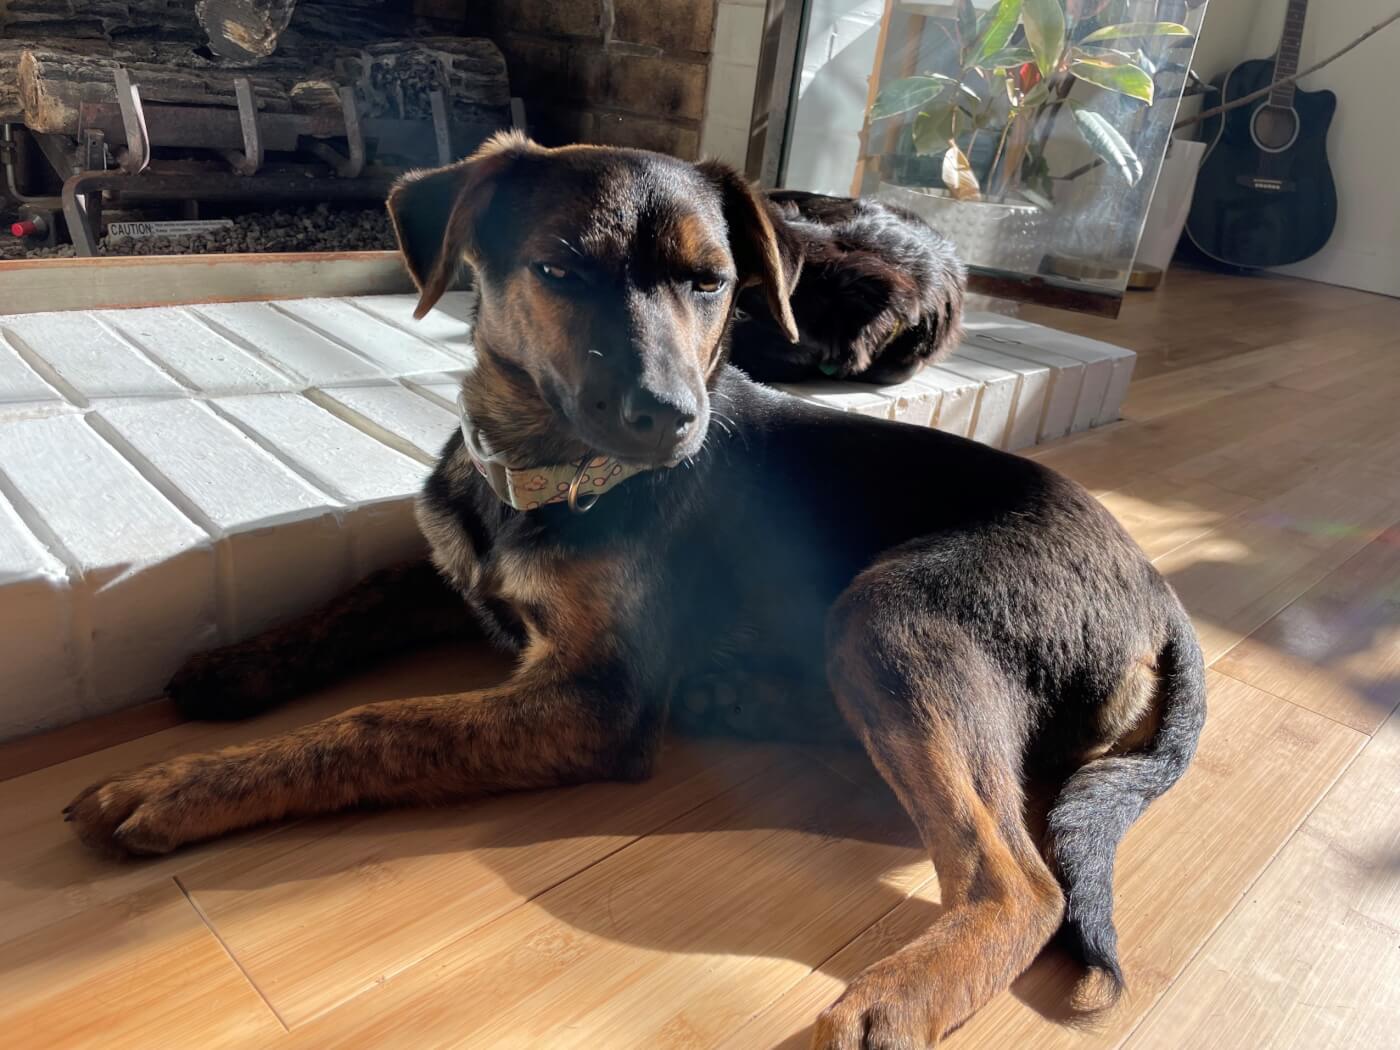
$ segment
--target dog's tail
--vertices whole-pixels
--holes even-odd
[[[1074,990],[1073,1007],[1089,1014],[1115,1005],[1125,986],[1113,920],[1113,875],[1116,850],[1123,836],[1151,801],[1163,794],[1180,778],[1193,756],[1206,714],[1205,672],[1201,649],[1185,611],[1174,601],[1166,642],[1158,655],[1158,685],[1161,701],[1161,720],[1154,736],[1142,750],[1090,760],[1071,776],[1052,805],[1047,826],[1051,858],[1066,895],[1065,925],[1070,945],[1086,966],[1086,973]]]

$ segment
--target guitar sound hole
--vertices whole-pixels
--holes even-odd
[[[1299,125],[1297,115],[1293,110],[1263,104],[1254,114],[1251,123],[1251,130],[1255,143],[1262,149],[1268,151],[1280,151],[1290,146],[1297,135]]]

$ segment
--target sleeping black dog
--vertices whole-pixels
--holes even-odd
[[[966,275],[951,243],[911,212],[873,200],[841,198],[784,189],[766,194],[784,262],[798,276],[791,295],[792,313],[798,322],[799,342],[789,343],[757,286],[741,292],[732,339],[732,362],[761,382],[795,382],[826,377],[877,383],[897,383],[950,352],[959,342]]]

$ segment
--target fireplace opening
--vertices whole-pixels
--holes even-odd
[[[208,254],[221,276],[179,270],[182,297],[298,294],[297,275],[313,274],[317,294],[403,290],[408,280],[388,251],[395,246],[382,203],[393,180],[405,170],[458,160],[499,129],[522,128],[545,145],[579,142],[660,150],[690,160],[706,154],[745,167],[760,48],[773,0],[460,0],[0,0],[0,282],[6,285],[0,312],[158,301],[184,258]],[[80,294],[81,274],[100,274],[102,291]],[[275,264],[278,277],[234,273]]]
[[[393,248],[381,201],[394,177],[410,168],[450,162],[514,121],[505,59],[494,42],[462,31],[462,20],[420,13],[394,0],[127,0],[119,4],[39,0],[11,0],[0,7],[0,226],[0,258],[238,252],[337,251]]]

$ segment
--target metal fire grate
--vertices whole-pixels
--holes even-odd
[[[11,193],[32,217],[61,208],[77,256],[98,255],[102,208],[124,201],[265,202],[269,204],[382,200],[403,167],[371,163],[371,156],[390,156],[443,165],[474,148],[501,126],[450,119],[448,102],[441,88],[430,91],[431,119],[386,116],[362,117],[353,86],[340,87],[340,120],[322,110],[315,113],[259,112],[249,77],[234,79],[237,108],[144,102],[126,68],[115,70],[116,102],[83,102],[79,133],[77,137],[32,133],[45,157],[63,180],[61,199],[26,197],[15,184],[13,142],[7,134],[4,158]],[[205,151],[222,160],[157,158],[157,150]],[[511,102],[512,123],[519,125],[524,114],[517,99]],[[294,162],[268,162],[269,153],[292,154]]]

